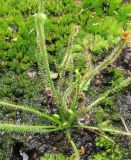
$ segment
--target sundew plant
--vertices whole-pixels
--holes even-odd
[[[41,117],[50,121],[50,125],[42,125],[38,126],[28,125],[20,125],[0,123],[0,130],[4,130],[12,132],[17,131],[24,132],[41,133],[58,132],[62,130],[65,132],[65,135],[70,142],[74,150],[75,154],[75,159],[78,160],[80,159],[79,151],[76,146],[71,136],[70,131],[73,128],[84,128],[88,130],[100,132],[101,136],[106,137],[104,138],[110,139],[109,137],[104,135],[103,133],[108,132],[112,134],[120,134],[124,136],[131,136],[131,133],[120,130],[113,127],[91,126],[87,126],[79,124],[78,123],[77,119],[85,114],[94,107],[96,106],[112,94],[114,94],[130,84],[131,82],[131,77],[125,79],[118,84],[112,87],[108,90],[103,93],[93,101],[90,104],[86,105],[81,109],[79,107],[79,99],[82,93],[84,92],[85,88],[87,89],[94,77],[99,74],[118,58],[120,54],[122,49],[125,47],[125,43],[120,39],[118,43],[112,52],[101,62],[95,67],[91,62],[91,58],[90,54],[87,49],[87,45],[86,41],[82,47],[84,53],[86,52],[89,58],[85,59],[89,67],[87,71],[83,73],[78,69],[74,68],[74,58],[72,50],[73,50],[75,40],[80,29],[77,25],[72,26],[72,29],[65,55],[61,63],[62,64],[57,65],[58,72],[59,78],[57,86],[53,81],[51,75],[47,50],[45,38],[45,29],[46,25],[47,17],[43,12],[43,5],[41,0],[39,2],[38,13],[34,14],[37,39],[37,43],[38,51],[36,56],[39,70],[44,82],[45,86],[50,88],[53,97],[56,104],[57,110],[56,114],[51,115],[41,112],[37,109],[33,109],[32,107],[28,107],[12,104],[7,102],[1,101],[0,102],[1,107],[7,107],[16,110],[20,110],[35,114]],[[69,72],[69,76],[65,76],[68,70]],[[110,15],[112,13],[110,7]]]

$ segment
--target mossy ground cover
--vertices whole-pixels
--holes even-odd
[[[50,66],[52,71],[57,73],[58,66],[62,60],[66,50],[70,36],[72,33],[72,25],[78,25],[77,30],[73,31],[77,33],[77,35],[72,50],[73,55],[75,59],[74,66],[75,69],[79,69],[83,74],[91,67],[86,65],[85,59],[89,59],[95,65],[103,59],[117,44],[120,38],[121,31],[131,29],[130,16],[131,4],[123,4],[121,0],[102,0],[98,1],[86,0],[80,1],[66,0],[60,1],[56,0],[52,1],[45,1],[45,7],[43,9],[47,15],[48,19],[45,30],[46,34],[46,43],[49,56]],[[18,104],[36,106],[43,110],[43,106],[46,106],[47,102],[45,95],[43,97],[44,89],[44,85],[39,74],[35,55],[39,46],[36,45],[36,37],[34,21],[34,15],[37,11],[37,0],[23,0],[19,1],[13,0],[1,0],[0,9],[0,68],[1,66],[0,75],[0,91],[1,89],[0,99],[9,101],[15,103],[20,102]],[[115,66],[111,66],[101,75],[96,77],[92,85],[95,89],[89,89],[89,93],[85,93],[90,99],[97,95],[103,91],[110,88],[111,84],[115,85],[118,83],[128,75]],[[115,150],[113,150],[114,146],[104,139],[98,137],[96,140],[96,145],[98,145],[100,149],[97,154],[90,159],[111,159],[122,160],[125,152],[128,154],[124,158],[129,160],[129,149],[122,149],[122,142],[119,142]],[[103,120],[108,123],[115,123],[119,122],[119,117],[117,113],[111,114],[116,104],[117,97],[113,97],[106,99],[104,103],[99,106],[99,108],[95,112],[95,124],[107,125],[105,124],[101,124]],[[16,113],[6,109],[1,110],[0,120],[5,121],[16,122]],[[30,115],[21,112],[21,122],[23,123],[28,122]],[[6,154],[5,147],[2,145],[0,153],[3,158],[1,160],[5,159]],[[87,46],[89,54],[82,54],[83,50],[83,46]],[[32,75],[32,70],[36,72],[36,76],[30,77],[29,71]],[[29,121],[34,124],[33,118]],[[10,134],[9,140],[13,139]],[[36,121],[39,122],[41,118]],[[111,136],[115,139],[117,137]]]

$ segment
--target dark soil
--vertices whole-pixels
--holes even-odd
[[[131,75],[131,47],[128,47],[124,48],[121,55],[117,61],[116,62],[116,66],[117,66],[123,70],[125,72],[130,75]]]
[[[46,134],[40,134],[30,135],[25,144],[24,144],[20,142],[16,142],[14,145],[13,152],[11,160],[17,159],[19,160],[21,156],[20,155],[20,150],[28,155],[30,160],[35,160],[40,159],[40,157],[46,153],[62,153],[66,155],[72,155],[73,153],[72,147],[71,146],[68,140],[66,139],[65,134],[63,131],[62,132]],[[95,142],[94,140],[96,136],[94,133],[80,129],[81,130],[75,130],[77,129],[71,131],[73,138],[73,139],[78,149],[79,148],[84,147],[85,153],[82,157],[81,159],[83,160],[87,160],[89,156],[93,155],[96,153],[96,149]]]
[[[123,120],[122,126],[123,124],[124,128],[127,132],[131,132],[131,85],[130,85],[127,90],[126,93],[123,94],[118,97],[118,109],[117,107],[119,114],[120,112],[121,121]],[[120,137],[120,139],[119,139],[122,143],[123,148],[127,148],[130,151],[131,151],[131,138],[129,137]],[[129,152],[128,151],[128,156],[131,160],[131,152]]]

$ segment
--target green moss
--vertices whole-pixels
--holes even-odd
[[[64,49],[67,45],[68,40],[72,23],[78,24],[83,28],[79,29],[82,31],[84,30],[93,34],[97,34],[109,42],[103,41],[103,47],[102,42],[97,45],[93,47],[93,51],[99,50],[100,47],[108,48],[106,43],[110,43],[110,46],[114,45],[118,42],[118,38],[122,29],[124,24],[128,21],[128,16],[130,12],[130,5],[122,5],[121,0],[113,1],[108,1],[102,0],[98,2],[97,0],[93,1],[92,0],[88,1],[83,1],[82,5],[76,5],[73,1],[69,1],[65,0],[61,2],[61,1],[56,0],[54,1],[46,1],[44,7],[45,5],[45,10],[48,18],[48,22],[46,32],[46,37],[48,48],[48,52],[53,56],[52,58],[59,62],[61,61],[64,54],[63,47]],[[21,0],[20,3],[17,3],[16,0],[8,0],[6,1],[2,0],[1,5],[1,9],[0,14],[1,16],[0,21],[2,25],[0,26],[1,38],[1,43],[0,47],[1,51],[0,57],[3,63],[3,67],[11,67],[11,70],[15,70],[19,62],[20,69],[25,70],[35,62],[35,53],[34,55],[36,45],[34,41],[35,37],[34,24],[34,19],[33,15],[37,12],[37,4],[35,0],[28,0],[25,4],[25,0]],[[109,11],[109,15],[104,16],[104,10],[103,5],[107,10],[107,14]],[[13,61],[12,60],[16,61],[12,65],[7,61]],[[103,13],[101,15],[97,16],[99,12]],[[92,13],[92,9],[96,12],[97,13]],[[117,15],[113,12],[117,10]],[[95,37],[96,41],[97,41],[98,37]],[[52,61],[49,62],[53,63]]]
[[[73,160],[75,158],[71,157],[66,157],[62,154],[53,154],[55,155],[51,154],[47,154],[42,158],[40,159],[43,160]]]
[[[98,0],[100,1],[96,0],[88,0],[90,1],[83,0],[83,7],[86,8],[90,8],[90,10],[95,11],[98,15],[102,15],[104,14],[108,15],[112,15],[116,14],[116,11],[121,7],[122,1],[123,0],[114,0],[116,1],[112,0]]]
[[[96,137],[96,145],[102,148],[102,151],[101,152],[96,154],[96,155],[89,159],[94,160],[111,160],[109,159],[118,160],[122,160],[124,158],[126,160],[128,160],[128,158],[125,158],[127,154],[128,151],[119,144],[114,144],[110,141],[102,137],[98,137],[97,139]]]

